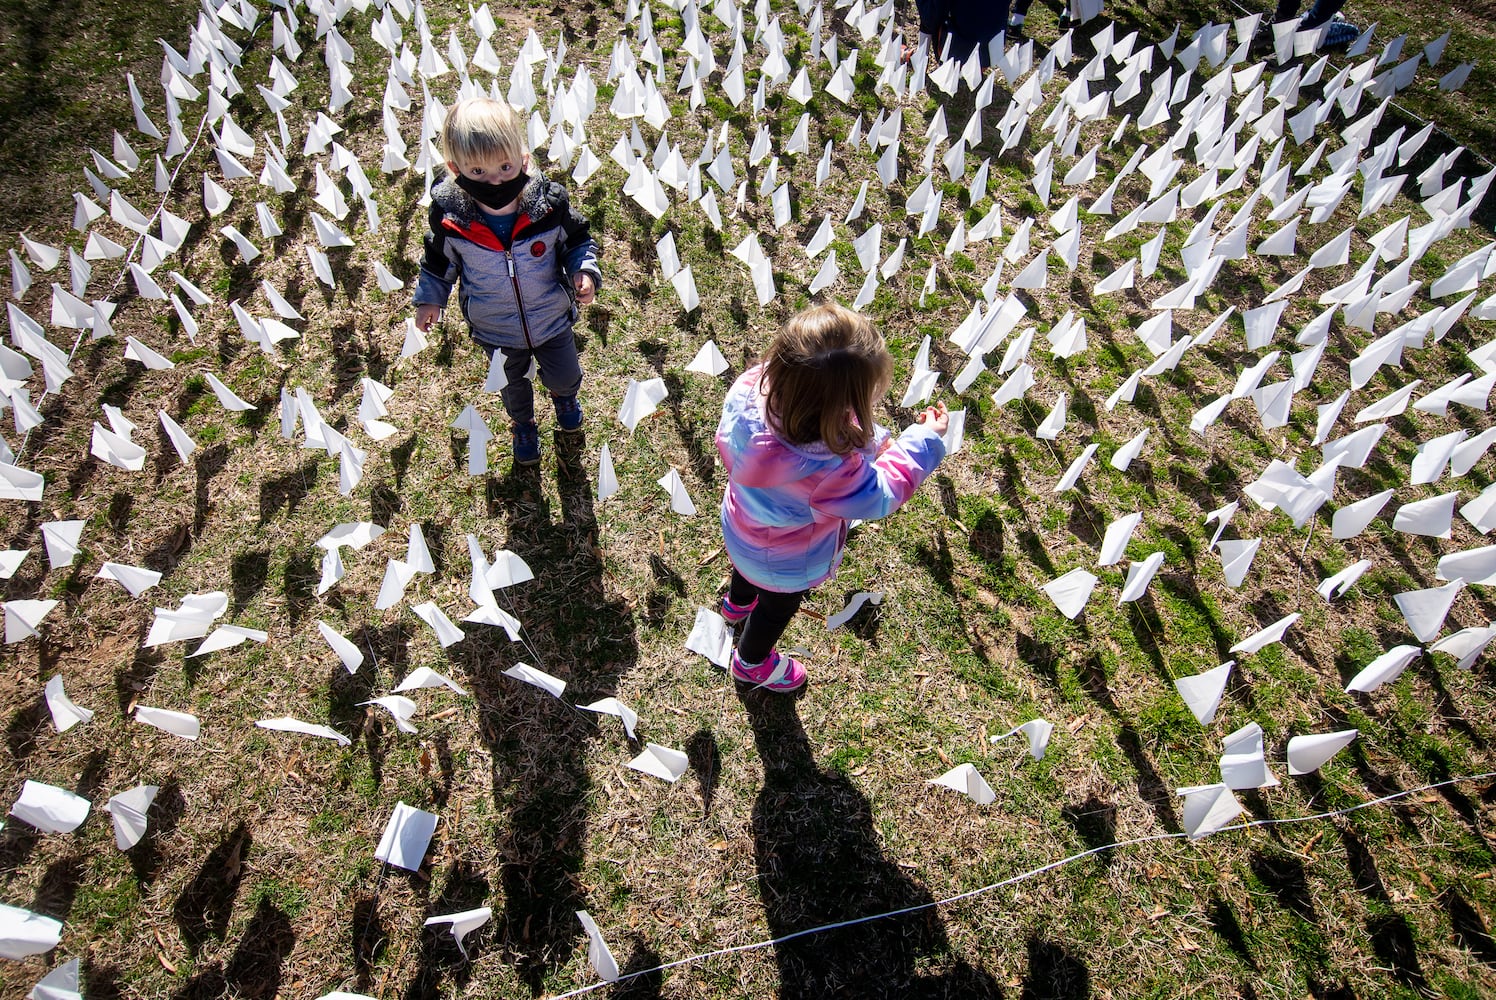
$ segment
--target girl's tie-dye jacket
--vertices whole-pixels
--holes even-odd
[[[841,562],[849,520],[882,518],[902,506],[933,471],[946,452],[942,437],[923,425],[911,425],[894,441],[880,425],[868,448],[839,457],[824,444],[794,445],[777,436],[769,425],[760,388],[762,364],[744,373],[729,390],[715,440],[729,476],[720,512],[726,551],[737,570],[753,584],[771,591],[788,593],[809,589],[832,576]]]

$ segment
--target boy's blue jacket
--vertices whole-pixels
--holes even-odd
[[[501,348],[529,348],[570,331],[578,315],[574,300],[574,276],[586,271],[601,288],[600,251],[590,235],[589,223],[572,208],[565,187],[536,172],[519,197],[519,213],[509,247],[502,245],[476,202],[447,175],[433,185],[425,249],[413,302],[445,307],[454,284],[458,285],[458,304],[477,342]]]

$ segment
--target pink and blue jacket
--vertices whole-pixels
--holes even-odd
[[[833,576],[842,559],[849,520],[882,518],[905,504],[945,455],[943,438],[923,425],[912,425],[895,440],[880,426],[868,448],[839,457],[822,442],[797,446],[778,436],[768,422],[760,382],[762,365],[745,372],[729,390],[715,439],[729,476],[720,512],[726,551],[737,570],[752,583],[768,591],[791,593],[808,589]]]

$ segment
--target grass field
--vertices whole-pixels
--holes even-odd
[[[454,307],[421,353],[401,359],[425,216],[422,171],[380,172],[390,59],[370,28],[396,22],[414,58],[479,44],[466,4],[427,2],[428,47],[411,17],[338,4],[352,99],[336,110],[316,11],[297,6],[299,60],[276,43],[268,4],[252,29],[224,27],[239,56],[229,113],[257,146],[243,161],[257,177],[281,127],[260,94],[276,59],[298,79],[284,112],[291,193],[224,176],[201,100],[180,102],[189,151],[158,194],[152,164],[166,145],[135,130],[124,74],[133,73],[153,121],[166,128],[159,38],[187,54],[198,5],[0,4],[0,184],[15,234],[82,253],[86,237],[68,225],[119,131],[141,162],[109,185],[146,214],[163,204],[192,227],[154,277],[170,293],[176,269],[212,300],[183,308],[145,297],[120,261],[95,260],[85,298],[114,301],[113,339],[52,326],[51,282],[69,287],[68,257],[47,273],[12,239],[34,282],[15,302],[71,357],[72,378],[42,397],[41,365],[26,385],[45,422],[4,437],[20,465],[47,477],[41,502],[0,501],[5,546],[32,551],[5,585],[6,600],[58,600],[34,638],[4,647],[0,795],[8,805],[31,779],[88,797],[94,810],[73,834],[44,834],[15,819],[0,830],[0,902],[64,921],[55,952],[0,966],[0,997],[23,997],[49,968],[80,958],[86,997],[546,997],[596,983],[576,909],[593,916],[631,981],[599,992],[626,997],[1487,996],[1496,991],[1495,780],[1452,783],[1341,816],[1185,839],[1179,788],[1217,782],[1222,736],[1257,721],[1279,785],[1240,793],[1244,821],[1289,820],[1496,768],[1492,667],[1427,652],[1375,693],[1345,694],[1351,676],[1412,636],[1394,595],[1436,586],[1437,560],[1488,541],[1459,515],[1447,540],[1394,530],[1397,507],[1457,490],[1462,505],[1496,482],[1488,455],[1462,476],[1410,486],[1409,465],[1426,440],[1493,426],[1483,407],[1394,415],[1365,467],[1340,469],[1331,499],[1301,529],[1243,492],[1277,458],[1307,475],[1320,464],[1315,409],[1351,389],[1350,362],[1374,339],[1456,297],[1429,298],[1432,282],[1491,238],[1486,208],[1411,264],[1412,300],[1361,330],[1336,311],[1322,361],[1280,427],[1265,429],[1250,398],[1234,400],[1203,435],[1189,423],[1271,350],[1283,352],[1262,385],[1289,380],[1296,336],[1371,253],[1367,238],[1403,216],[1425,225],[1416,176],[1457,143],[1467,147],[1445,181],[1491,170],[1492,10],[1355,3],[1345,15],[1378,29],[1365,57],[1335,56],[1284,117],[1307,108],[1343,65],[1360,65],[1405,31],[1404,59],[1451,30],[1441,61],[1396,95],[1361,155],[1437,122],[1394,202],[1359,219],[1364,177],[1323,222],[1300,222],[1297,256],[1236,258],[1172,321],[1175,340],[1236,309],[1218,334],[1109,410],[1105,400],[1155,358],[1136,333],[1157,299],[1197,275],[1180,254],[1210,200],[1108,241],[1102,234],[1150,196],[1151,175],[1123,176],[1109,217],[1088,212],[1141,143],[1156,152],[1218,69],[1201,61],[1167,125],[1135,125],[1168,59],[1155,57],[1137,94],[1080,124],[1071,150],[1043,124],[1088,62],[1103,24],[1135,51],[1240,11],[1197,4],[1122,3],[1080,29],[1017,145],[1003,153],[999,122],[1024,80],[1002,79],[957,177],[943,161],[976,107],[970,88],[900,97],[882,85],[881,43],[827,3],[821,30],[789,0],[761,3],[784,36],[789,75],[770,86],[754,8],[745,8],[744,100],[723,85],[734,35],[709,4],[697,18],[718,63],[695,105],[677,86],[694,42],[682,12],[660,3],[626,22],[624,3],[494,4],[499,87],[507,92],[529,30],[561,64],[531,71],[542,121],[584,67],[598,90],[583,138],[602,166],[571,191],[604,246],[605,288],[577,325],[587,417],[581,437],[554,435],[543,403],[541,467],[514,467],[503,412]],[[726,388],[800,307],[825,259],[803,251],[826,218],[841,275],[824,293],[850,305],[864,284],[854,240],[881,223],[880,263],[904,240],[906,254],[866,305],[897,359],[882,422],[897,429],[913,418],[899,403],[925,336],[940,399],[966,411],[966,441],[902,512],[854,530],[845,565],[790,627],[813,679],[797,699],[744,691],[685,644],[698,607],[714,608],[729,570],[715,516],[724,478],[712,439]],[[951,342],[1026,218],[1031,250],[1001,265],[997,300],[1032,256],[1058,240],[1049,218],[1074,194],[1082,233],[1073,272],[1051,251],[1045,287],[1018,292],[1027,314],[964,394],[951,387],[967,356]],[[637,129],[647,157],[676,143],[687,165],[724,126],[744,200],[713,183],[722,227],[681,190],[658,220],[622,191],[628,175],[608,153]],[[1469,315],[1353,390],[1331,437],[1352,432],[1354,413],[1416,378],[1425,392],[1482,368],[1467,355],[1492,339],[1491,322]],[[143,648],[154,610],[212,590],[226,594],[224,622],[268,637],[196,658],[197,641]],[[536,579],[498,592],[523,636],[469,623],[469,540],[523,557]],[[300,388],[367,459],[357,486],[341,493],[339,460],[279,433],[280,397]],[[1092,848],[1150,837],[960,902],[654,972],[664,962],[960,895]],[[1241,318],[1350,227],[1349,262],[1310,272],[1265,348],[1247,349]],[[419,872],[381,865],[373,850],[398,801],[442,817]],[[667,124],[615,117],[614,52],[653,55]],[[310,264],[319,169],[332,175],[349,206],[329,288]],[[1141,512],[1126,560],[1164,559],[1143,599],[1119,604],[1127,564],[1095,565],[1107,524]],[[264,351],[244,338],[229,303],[273,316],[262,281],[299,309],[298,337]],[[148,456],[134,473],[89,456],[101,404],[119,407]],[[140,783],[159,787],[143,841],[117,851],[105,802]],[[321,595],[322,535],[347,521],[386,528]],[[389,559],[404,559],[410,526],[420,525],[434,564],[391,609],[375,609]],[[1242,586],[1227,587],[1205,516],[1239,500],[1225,539],[1263,539]],[[1350,728],[1360,737],[1316,773],[1289,778],[1283,756],[1290,737]],[[417,690],[413,735],[372,705],[419,666],[445,674],[466,691]],[[1215,722],[1197,724],[1172,681],[1238,660]],[[303,151],[320,111],[371,180],[378,227],[329,151]],[[1035,384],[1020,402],[994,403],[1003,353],[1030,326]],[[415,75],[396,119],[413,163],[421,152],[422,84],[446,107],[460,83]],[[927,131],[942,110],[950,138],[934,147],[932,186],[944,199],[931,232],[905,206],[922,178]],[[1349,120],[1339,110],[1281,161],[1297,168],[1325,138],[1323,158],[1286,192],[1325,178]],[[669,396],[632,434],[615,417],[630,379],[662,378]],[[1100,578],[1085,611],[1069,620],[1040,588],[1076,568]],[[626,767],[646,741],[684,751],[691,767],[672,785]],[[897,181],[880,185],[868,126],[902,110]],[[1396,496],[1357,538],[1332,538],[1333,511],[1389,488]],[[1488,587],[1472,583],[1457,598],[1440,636],[1496,620]],[[668,232],[693,273],[701,306],[685,313],[655,249]],[[468,476],[469,435],[450,426],[471,402],[493,431],[486,475]],[[959,764],[973,763],[998,794],[986,807],[927,782]],[[748,268],[729,253],[753,233],[772,262],[777,296],[761,307]],[[1157,271],[1112,295],[1093,287],[1163,233]],[[388,385],[390,438],[373,440],[358,419],[363,378]],[[847,103],[825,92],[832,69],[809,52],[834,34],[839,58],[860,51]],[[483,906],[494,916],[460,951],[425,919]],[[56,675],[93,721],[58,734],[42,686]],[[84,520],[77,560],[50,568],[41,525]],[[192,743],[134,720],[139,705],[194,714],[203,733]],[[994,737],[1039,716],[1056,725],[1042,761]],[[1261,181],[1265,139],[1213,224],[1218,239]],[[163,573],[139,599],[94,574],[108,561]],[[581,705],[612,695],[639,712],[639,742]],[[255,728],[279,715],[336,728],[351,746]],[[1047,338],[1068,310],[1086,323],[1087,348],[1059,359]],[[410,608],[431,600],[466,632],[446,649]],[[1060,37],[1053,7],[1030,15],[1036,70]],[[502,673],[522,661],[567,681],[561,700]],[[1241,656],[1230,647],[1295,612],[1284,641]],[[1330,604],[1315,586],[1361,558],[1373,566]],[[676,516],[657,479],[677,470],[699,513]],[[318,632],[325,621],[366,657],[351,675]],[[730,362],[717,379],[685,369],[708,338]],[[1261,199],[1247,214],[1251,249],[1282,226]],[[884,595],[834,633],[823,622],[863,590]],[[1056,138],[1049,203],[1034,190],[1035,156]],[[122,356],[129,335],[176,363],[155,371]],[[998,204],[1002,235],[958,248],[956,242]],[[199,447],[180,463],[157,413],[176,419]],[[621,490],[597,499],[598,459],[608,444]],[[1099,447],[1074,491],[1053,488],[1090,443]],[[211,372],[256,409],[225,411],[206,379]],[[233,195],[222,215],[204,211],[204,173]],[[1069,419],[1053,441],[1035,435],[1063,392]],[[1143,452],[1124,473],[1106,460],[1146,428]],[[1125,68],[1111,61],[1087,92],[1117,94]],[[264,253],[249,263],[219,229],[233,224]],[[106,214],[89,228],[129,247],[136,237]],[[1093,147],[1096,175],[1075,185],[1061,179]],[[787,181],[791,219],[776,224],[770,188]],[[1473,60],[1464,89],[1440,92],[1438,77]],[[786,92],[804,63],[813,89],[804,106]],[[914,32],[913,4],[897,4],[891,33]],[[1176,185],[1202,176],[1191,139]],[[987,192],[973,203],[970,182],[989,158]],[[381,294],[376,263],[407,283]],[[807,151],[785,151],[804,113]],[[285,232],[262,236],[257,201]],[[1232,89],[1224,126],[1252,96]],[[749,161],[761,125],[771,153]],[[865,212],[845,222],[866,180]]]

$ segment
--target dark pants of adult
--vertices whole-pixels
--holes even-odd
[[[746,579],[734,567],[729,583],[728,598],[735,606],[744,607],[757,602],[744,624],[737,646],[738,658],[746,664],[760,664],[767,658],[798,609],[807,591],[784,593],[761,589]]]
[[[1344,7],[1345,0],[1316,0],[1300,23],[1299,30],[1307,31],[1325,24]],[[1272,21],[1279,22],[1289,20],[1296,16],[1301,6],[1302,0],[1279,0]]]
[[[935,42],[935,56],[939,58],[949,38],[949,56],[957,60],[966,60],[974,49],[980,49],[980,60],[984,67],[990,66],[990,43],[1008,24],[1009,0],[916,0],[920,23],[920,31],[931,36]]]
[[[1013,0],[1010,18],[1010,25],[1016,24],[1020,31],[1023,23],[1032,6],[1033,0]],[[1061,0],[1058,4],[1059,16],[1059,27],[1063,30],[1068,26],[1074,23],[1070,21],[1071,13],[1069,3],[1065,0]]]

